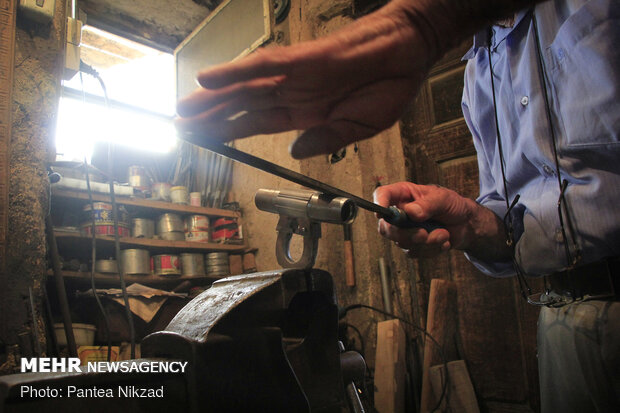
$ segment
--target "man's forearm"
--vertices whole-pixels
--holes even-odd
[[[385,7],[394,7],[401,10],[422,32],[430,49],[436,60],[449,50],[457,45],[488,23],[507,17],[520,10],[544,0],[395,0]]]

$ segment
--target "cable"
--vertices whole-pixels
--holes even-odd
[[[111,361],[111,337],[109,319],[106,311],[102,304],[96,291],[95,277],[96,247],[96,226],[95,219],[94,204],[90,182],[88,164],[86,156],[84,158],[84,171],[86,179],[87,190],[91,209],[91,238],[92,242],[91,249],[91,259],[92,263],[91,268],[91,288],[98,307],[104,319],[104,323],[106,332],[107,346],[107,362]],[[83,95],[85,93],[82,72],[79,72]],[[83,96],[83,100],[85,103],[85,96]]]
[[[356,309],[363,308],[371,310],[392,318],[397,319],[410,326],[415,330],[420,332],[430,339],[433,344],[437,347],[440,357],[443,361],[446,380],[443,381],[442,390],[439,400],[433,409],[431,409],[431,413],[439,410],[446,395],[449,381],[449,375],[448,371],[447,360],[444,354],[442,346],[437,341],[426,329],[420,327],[405,319],[404,318],[377,308],[363,304],[354,304],[343,308],[339,312],[339,319],[344,318],[349,311]]]
[[[110,195],[112,207],[114,226],[115,254],[120,281],[124,304],[130,332],[131,353],[130,355],[131,359],[135,359],[135,329],[131,312],[124,275],[120,250],[120,237],[118,231],[118,210],[115,197],[113,173],[113,165],[112,147],[111,142],[108,147],[108,168]],[[102,78],[98,75],[97,78],[103,90],[106,103],[108,100],[107,90]]]
[[[108,174],[110,195],[112,207],[114,226],[115,256],[117,265],[126,315],[130,331],[131,353],[130,357],[135,360],[135,328],[129,302],[123,269],[121,264],[120,241],[118,230],[118,210],[115,198],[112,159],[112,146],[110,143],[108,153]],[[94,77],[98,80],[103,91],[106,107],[109,108],[109,100],[105,84],[99,73],[90,66],[81,61],[80,64],[80,70]]]
[[[351,328],[358,336],[360,340],[361,353],[364,358],[365,356],[365,345],[364,341],[363,336],[358,328],[351,324],[344,322],[346,323],[343,323],[346,328]]]
[[[111,337],[109,319],[97,293],[95,281],[96,245],[96,231],[95,216],[94,203],[90,183],[88,167],[87,161],[85,156],[84,162],[84,166],[86,177],[86,181],[91,211],[91,238],[92,242],[91,247],[91,262],[92,260],[90,282],[91,280],[91,288],[98,307],[104,319],[107,343],[107,361],[111,362]]]

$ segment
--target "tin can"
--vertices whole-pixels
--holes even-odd
[[[228,253],[224,252],[214,252],[205,254],[206,274],[209,276],[225,276],[230,275],[229,262],[228,257]]]
[[[180,253],[181,259],[181,267],[183,275],[192,276],[205,276],[205,262],[203,254],[195,253]]]
[[[95,234],[98,235],[110,236],[114,236],[114,225],[99,225],[95,224]],[[120,237],[130,237],[130,229],[127,227],[119,224],[118,229],[118,233]],[[92,225],[84,223],[81,227],[81,234],[85,236],[92,236]]]
[[[160,255],[156,255],[151,258],[152,267],[154,275],[181,275],[181,270],[179,256],[175,255],[161,254]]]
[[[183,241],[185,240],[185,236],[184,232],[176,231],[172,231],[170,232],[166,232],[158,234],[159,236],[162,240],[173,241]]]
[[[153,238],[155,231],[155,224],[153,220],[144,218],[135,218],[130,222],[132,222],[131,233],[132,237],[137,238]]]
[[[190,204],[191,205],[200,207],[202,204],[202,197],[200,192],[192,192],[189,194]]]
[[[184,235],[186,241],[193,242],[199,242],[208,243],[210,240],[210,236],[209,231],[187,231]]]
[[[157,224],[157,234],[160,234],[170,232],[184,232],[184,222],[178,214],[170,213],[164,213],[158,217]]]
[[[185,231],[209,231],[210,227],[210,222],[208,217],[203,215],[191,215],[186,217],[184,222],[185,226],[184,227]]]
[[[149,254],[148,250],[138,249],[126,249],[121,251],[121,259],[123,271],[125,274],[132,275],[146,275],[151,273],[149,258]]]
[[[186,205],[188,204],[189,196],[188,188],[184,186],[174,186],[173,188],[172,186],[170,193],[171,199],[173,203],[178,204]]]
[[[101,202],[94,202],[92,210],[90,204],[86,204],[83,208],[82,222],[80,225],[82,235],[87,236],[92,236],[92,222],[93,216],[95,223],[95,235],[101,235],[114,236],[114,229],[113,208],[112,204]],[[123,205],[117,205],[118,217],[118,234],[122,237],[126,237],[130,235],[129,226],[129,216]]]
[[[150,189],[150,181],[143,166],[134,165],[128,168],[128,177],[129,185],[134,188],[140,190],[145,191]]]
[[[95,270],[97,273],[108,274],[118,274],[117,260],[113,259],[100,259],[95,261]]]

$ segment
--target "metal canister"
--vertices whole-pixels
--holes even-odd
[[[180,253],[181,259],[181,267],[183,275],[192,276],[205,276],[205,262],[203,254],[195,253]]]
[[[178,255],[159,254],[152,257],[152,267],[154,275],[181,275],[181,264]]]
[[[174,213],[165,213],[160,215],[157,221],[157,233],[160,234],[168,232],[184,232],[184,225],[183,221],[179,215]]]
[[[185,218],[185,231],[209,231],[210,227],[210,222],[208,217],[203,215],[190,215]]]
[[[121,251],[121,260],[124,273],[130,275],[145,275],[150,274],[151,270],[150,268],[149,251],[142,249],[126,249]]]
[[[189,201],[189,195],[188,188],[184,186],[175,186],[171,188],[170,193],[171,199],[173,203],[178,204],[187,205]]]
[[[113,259],[100,259],[95,261],[95,270],[97,273],[108,274],[118,274],[117,260]]]
[[[210,222],[208,217],[203,215],[190,215],[185,218],[185,240],[193,242],[209,242],[210,238]]]
[[[206,274],[209,276],[223,276],[230,275],[229,263],[228,258],[228,253],[224,252],[214,252],[205,254]]]
[[[130,186],[136,189],[142,190],[146,190],[150,189],[150,181],[143,166],[134,165],[129,167],[128,172],[128,180]]]
[[[81,226],[81,233],[86,236],[92,235],[92,222],[93,216],[95,223],[95,235],[114,235],[114,229],[113,208],[112,204],[101,202],[94,202],[92,210],[90,204],[86,204],[83,208],[83,214]],[[129,224],[129,215],[123,205],[117,205],[118,215],[118,232],[120,236],[125,237],[130,235]]]
[[[155,231],[155,224],[152,219],[142,218],[132,218],[131,234],[133,238],[153,238]]]
[[[170,241],[180,241],[185,240],[184,228],[184,224],[182,219],[178,214],[170,213],[167,213],[160,215],[157,221],[157,233],[160,237],[162,239]]]
[[[202,204],[202,194],[199,192],[191,192],[189,195],[190,205],[200,207]]]

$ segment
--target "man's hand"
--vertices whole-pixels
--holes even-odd
[[[478,258],[496,260],[510,258],[511,251],[506,245],[503,225],[497,216],[491,211],[449,189],[432,185],[417,185],[408,181],[379,187],[374,194],[375,203],[385,207],[396,206],[405,211],[411,220],[419,222],[432,219],[444,224],[445,228],[433,230],[430,234],[422,228],[402,229],[394,226],[380,219],[378,225],[379,233],[393,241],[411,257],[430,257],[452,248],[466,251]]]
[[[240,61],[214,67],[199,74],[198,81],[203,88],[178,102],[177,128],[183,131],[192,131],[223,141],[264,133],[273,133],[296,129],[307,130],[292,144],[291,153],[296,159],[331,152],[354,141],[368,138],[389,127],[399,118],[408,102],[413,98],[436,56],[435,44],[429,44],[407,14],[394,1],[377,12],[358,20],[339,32],[326,38],[293,46],[262,49]],[[241,112],[239,117],[229,118]]]
[[[194,132],[197,136],[225,141],[259,134],[280,132],[297,129],[305,130],[289,149],[296,159],[332,152],[352,142],[368,138],[389,127],[401,117],[407,105],[415,96],[430,68],[443,54],[492,18],[504,16],[537,0],[393,0],[382,8],[346,26],[334,34],[318,40],[289,46],[261,49],[244,59],[210,68],[198,74],[199,89],[178,103],[177,127],[180,131]]]

